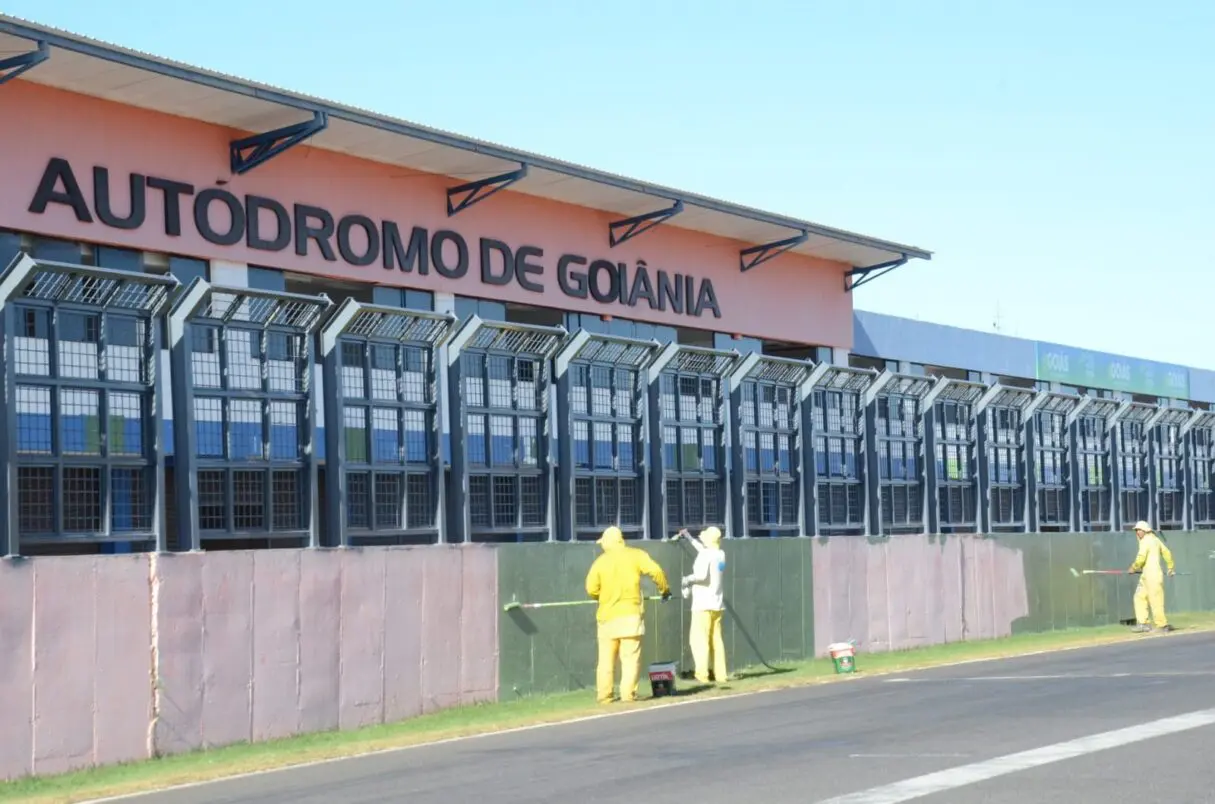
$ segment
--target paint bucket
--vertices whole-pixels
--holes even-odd
[[[675,662],[657,662],[649,665],[648,673],[653,697],[657,698],[673,695],[676,688],[676,676],[677,666]]]
[[[835,643],[828,646],[828,649],[833,662],[836,674],[844,674],[853,673],[855,669],[855,665],[854,661],[855,651],[854,646],[850,643]]]

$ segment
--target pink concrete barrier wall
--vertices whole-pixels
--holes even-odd
[[[147,757],[149,725],[152,713],[150,559],[146,556],[64,557],[0,563],[0,730],[0,779],[32,774],[52,774],[82,767]]]
[[[1024,561],[1021,551],[993,540],[967,536],[935,536],[909,535],[874,541],[852,537],[816,540],[813,546],[813,563],[816,653],[823,656],[832,642],[855,640],[869,652],[900,650],[968,639],[985,639],[1011,635],[1013,622],[1030,614]]]
[[[498,616],[497,555],[488,547],[429,547],[327,551],[291,550],[144,556],[52,557],[0,563],[0,721],[0,779],[55,772],[227,744],[394,721],[446,707],[498,698]]]

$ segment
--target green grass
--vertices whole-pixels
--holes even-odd
[[[704,690],[684,696],[610,707],[597,706],[589,690],[451,709],[397,723],[344,732],[328,732],[257,744],[239,744],[217,749],[48,777],[30,778],[0,784],[0,801],[39,803],[72,802],[136,792],[315,761],[355,755],[450,738],[573,719],[603,712],[661,706],[674,701],[709,698],[838,681],[829,659],[779,664],[782,672],[774,673],[763,668],[744,670],[723,689]],[[957,643],[883,654],[858,654],[856,664],[858,675],[878,675],[950,664],[1141,639],[1146,637],[1130,634],[1124,626],[1104,627],[1018,635],[1006,639]],[[1215,630],[1215,613],[1173,615],[1173,622],[1180,631]]]

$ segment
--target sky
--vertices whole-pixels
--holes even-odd
[[[614,0],[608,4],[527,0],[379,0],[170,3],[163,0],[3,0],[3,12],[180,61],[540,154],[930,250],[934,259],[914,262],[856,291],[855,306],[867,310],[1214,370],[1215,270],[1215,2],[1180,0],[1152,4],[1122,0],[749,0]]]

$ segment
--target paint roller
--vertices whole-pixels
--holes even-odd
[[[584,600],[541,602],[528,603],[520,602],[516,598],[503,605],[503,611],[508,612],[516,610],[527,610],[591,605],[595,605],[598,601],[591,599]],[[662,595],[643,596],[643,600],[656,601],[662,601]]]
[[[1125,570],[1095,570],[1091,569],[1079,570],[1075,568],[1068,568],[1073,577],[1079,578],[1085,575],[1113,575],[1118,576],[1132,574]],[[1173,575],[1180,576],[1185,576],[1192,575],[1192,572],[1177,572]]]

